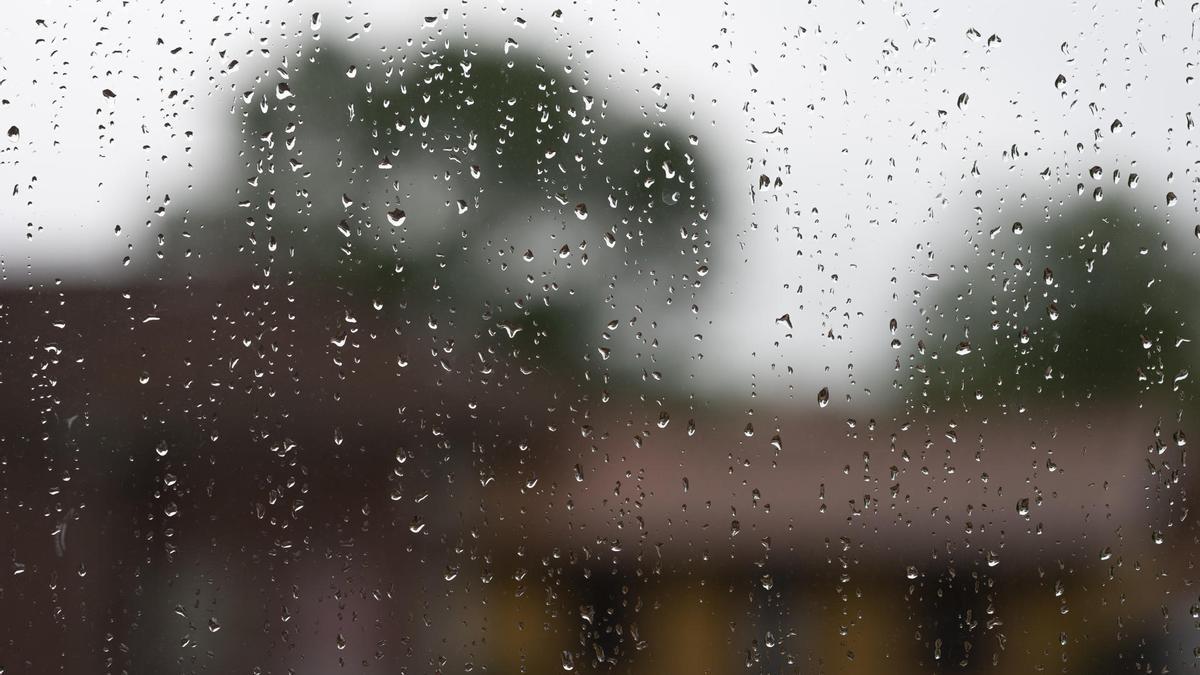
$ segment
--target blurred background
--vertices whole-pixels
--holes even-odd
[[[1197,4],[1153,1],[1118,6],[772,2],[615,5],[549,2],[212,4],[54,3],[43,0],[11,8],[0,28],[0,323],[0,550],[0,673],[550,673],[1181,672],[1197,667],[1200,621],[1187,434],[1192,431],[1200,238],[1196,142]]]

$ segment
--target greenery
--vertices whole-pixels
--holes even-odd
[[[210,237],[198,248],[213,270],[249,263],[253,276],[339,288],[366,297],[398,301],[415,315],[452,312],[461,338],[502,324],[529,326],[518,341],[539,339],[542,362],[578,363],[578,355],[558,351],[596,339],[605,305],[634,293],[647,306],[662,302],[706,254],[695,243],[707,239],[708,184],[691,140],[629,104],[605,99],[567,64],[434,41],[371,62],[343,50],[323,48],[294,63],[285,79],[270,71],[238,110],[244,170],[230,200],[218,195],[188,218]]]
[[[968,280],[926,313],[926,357],[921,374],[923,401],[932,407],[953,410],[976,405],[978,399],[1011,408],[1055,401],[1113,400],[1172,389],[1176,374],[1185,369],[1191,349],[1195,280],[1181,259],[1170,252],[1164,225],[1155,212],[1122,200],[1080,198],[1077,203],[1055,206],[1036,222],[1015,223],[996,218],[1001,231],[981,268],[977,261]]]

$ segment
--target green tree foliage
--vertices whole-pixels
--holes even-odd
[[[368,59],[340,50],[321,49],[261,78],[235,109],[241,128],[240,178],[227,201],[222,194],[192,212],[184,229],[207,231],[201,249],[208,271],[234,266],[274,283],[320,283],[392,301],[419,312],[453,312],[460,331],[497,331],[501,325],[519,341],[555,342],[561,347],[590,316],[624,301],[650,306],[690,294],[699,283],[694,270],[707,262],[708,183],[693,141],[627,100],[612,100],[568,64],[433,41]]]
[[[1196,283],[1185,258],[1170,249],[1171,234],[1157,212],[1129,201],[1108,199],[1101,202],[1081,197],[1073,203],[1054,202],[1033,219],[1028,208],[1019,211],[1026,219],[1014,221],[1008,209],[985,226],[995,234],[981,250],[964,280],[925,314],[926,329],[916,380],[921,383],[919,403],[947,411],[994,406],[1015,409],[1055,402],[1074,404],[1089,400],[1102,402],[1176,390],[1176,377],[1186,371],[1188,357],[1194,353],[1192,320]]]

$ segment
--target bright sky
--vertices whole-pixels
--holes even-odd
[[[1026,192],[1033,210],[1071,192],[1093,165],[1141,177],[1135,196],[1146,206],[1164,209],[1168,190],[1181,198],[1167,214],[1189,238],[1196,219],[1197,148],[1190,118],[1197,108],[1195,25],[1200,15],[1186,3],[943,3],[773,2],[598,3],[554,1],[453,4],[437,25],[452,35],[498,46],[511,37],[524,49],[573,60],[610,99],[620,98],[699,138],[708,158],[718,158],[722,195],[714,211],[712,281],[695,324],[675,328],[685,347],[671,353],[703,388],[739,387],[776,400],[790,391],[805,401],[829,385],[835,400],[868,387],[879,393],[891,378],[888,319],[912,322],[914,291],[926,292],[971,258],[969,239],[977,230],[975,208],[987,219]],[[0,132],[16,126],[20,135],[0,137],[0,255],[5,283],[21,286],[50,281],[121,284],[124,256],[148,255],[146,224],[168,194],[176,205],[203,189],[207,177],[234,165],[237,148],[230,111],[252,81],[313,44],[347,44],[367,54],[431,33],[424,20],[448,6],[405,2],[161,3],[36,0],[8,7],[0,33]],[[761,174],[783,179],[782,188],[750,196]],[[314,32],[309,17],[319,10],[322,27]],[[701,347],[689,346],[696,331],[706,336]],[[707,357],[698,364],[688,359],[698,348]],[[793,330],[775,320],[788,313]]]

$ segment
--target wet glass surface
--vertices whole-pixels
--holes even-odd
[[[0,673],[875,673],[1190,673],[1200,651],[1188,436],[1193,430],[1200,217],[1197,213],[1197,4],[1161,0],[1109,5],[1022,3],[458,3],[147,4],[106,1],[13,5],[0,25],[0,384]]]

